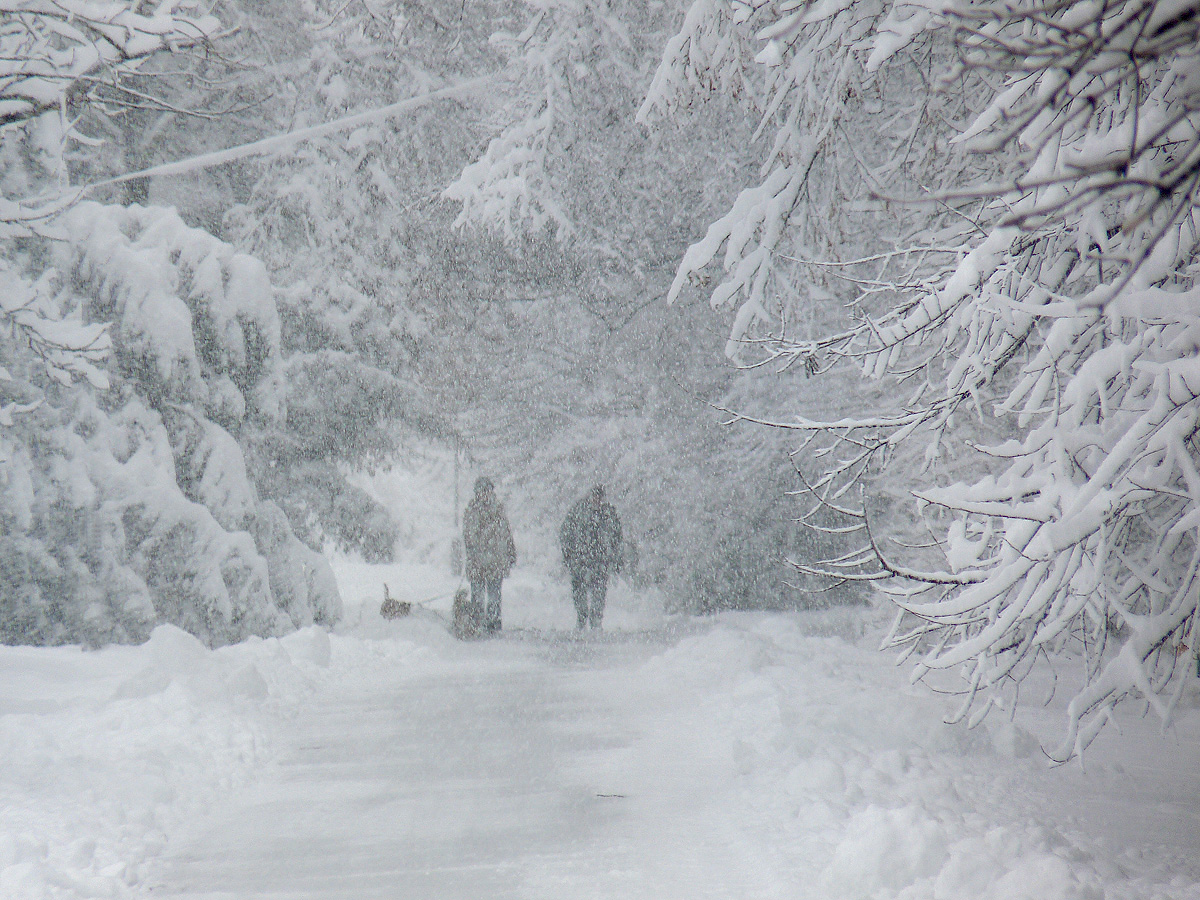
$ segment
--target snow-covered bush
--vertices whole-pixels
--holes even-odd
[[[891,642],[918,652],[918,672],[961,670],[967,681],[959,717],[978,721],[989,708],[1014,704],[1023,676],[1039,657],[1078,659],[1081,681],[1059,758],[1081,753],[1122,698],[1143,697],[1167,720],[1191,667],[1185,652],[1200,644],[1197,447],[1197,267],[1200,112],[1196,82],[1200,11],[1195,2],[914,4],[758,2],[733,6],[698,0],[668,48],[641,116],[677,109],[695,90],[734,93],[754,108],[771,139],[761,183],[749,188],[682,260],[671,295],[676,296],[725,250],[712,302],[736,308],[729,353],[744,358],[749,349],[817,373],[846,361],[893,386],[884,404],[837,418],[783,415],[774,424],[800,431],[824,468],[810,480],[818,507],[845,516],[864,537],[862,552],[808,570],[883,581],[902,610]],[[926,455],[935,485],[917,492],[922,504],[942,510],[939,564],[897,563],[849,490],[884,461],[920,433],[930,438]],[[962,421],[998,415],[1011,438],[993,442],[953,484],[936,470]],[[830,295],[851,304],[854,320],[827,334],[796,312]],[[880,197],[929,198],[929,205],[885,203]]]
[[[68,353],[58,366],[17,326],[3,336],[7,391],[30,409],[4,423],[3,496],[3,640],[17,642],[140,640],[159,622],[174,623],[213,644],[230,643],[251,634],[274,634],[337,617],[341,603],[325,560],[299,542],[276,506],[261,501],[248,474],[239,436],[281,419],[279,329],[272,286],[261,263],[183,222],[172,210],[109,207],[83,202],[58,218],[58,259],[44,268],[39,286],[56,299],[59,310],[42,310],[42,323],[65,310],[75,317],[74,332],[110,352],[104,372],[95,353]],[[86,330],[101,322],[109,323],[102,339]],[[108,392],[71,376],[81,371]],[[57,323],[65,335],[73,319],[66,315]]]

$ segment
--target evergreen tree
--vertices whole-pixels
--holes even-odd
[[[8,290],[0,314],[0,523],[0,640],[20,642],[139,640],[158,622],[174,622],[215,645],[337,618],[341,604],[327,562],[299,542],[278,506],[261,498],[246,470],[246,435],[284,417],[279,322],[273,287],[262,263],[183,221],[170,209],[80,203],[68,162],[94,145],[81,123],[103,117],[113,99],[143,94],[134,84],[158,55],[180,55],[220,37],[216,19],[166,9],[146,16],[136,4],[66,3],[23,7],[0,28],[8,70],[0,78],[3,216],[0,250]]]

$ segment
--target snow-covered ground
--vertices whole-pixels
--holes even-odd
[[[1063,700],[970,731],[941,724],[951,699],[908,685],[908,672],[874,649],[887,615],[867,607],[819,613],[732,614],[701,621],[663,615],[661,598],[619,579],[613,586],[604,634],[577,637],[565,577],[546,561],[553,549],[526,538],[522,563],[505,584],[505,636],[466,644],[449,636],[451,505],[444,502],[446,466],[432,458],[426,470],[377,478],[370,488],[412,524],[394,567],[334,560],[347,611],[340,626],[211,650],[177,629],[163,626],[141,647],[0,649],[0,898],[395,898],[780,898],[950,900],[1200,899],[1200,681],[1191,685],[1173,730],[1160,735],[1156,720],[1127,709],[1080,765],[1050,768],[1039,749],[1060,737]],[[411,617],[386,622],[377,614],[385,583],[392,595],[416,604]]]
[[[1200,720],[1194,699],[1169,734],[1132,715],[1100,739],[1086,765],[1049,769],[1037,745],[1055,739],[1061,708],[970,731],[940,724],[947,700],[907,684],[906,672],[872,649],[881,623],[871,611],[730,615],[705,622],[666,618],[642,595],[618,583],[607,633],[582,640],[571,633],[568,594],[554,579],[523,569],[508,583],[505,638],[462,644],[448,636],[437,599],[404,620],[384,622],[376,612],[384,581],[404,600],[438,595],[456,584],[432,566],[369,567],[342,561],[338,568],[350,609],[344,626],[330,635],[318,630],[211,651],[176,629],[162,627],[144,647],[100,650],[1,648],[0,896],[7,898],[188,897],[560,897],[1039,898],[1199,898],[1200,887]]]

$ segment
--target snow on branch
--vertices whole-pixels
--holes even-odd
[[[1051,756],[1062,761],[1083,752],[1122,700],[1141,697],[1168,723],[1200,639],[1200,285],[1200,1],[1130,0],[1102,4],[1032,0],[938,4],[756,1],[736,18],[698,0],[666,54],[641,116],[683,108],[698,83],[693,55],[755,46],[716,70],[746,73],[744,101],[762,117],[764,173],[684,256],[671,299],[720,259],[712,303],[736,303],[729,351],[819,375],[848,360],[868,379],[887,380],[881,407],[830,419],[800,415],[760,420],[803,435],[796,455],[808,468],[809,519],[840,517],[862,546],[831,561],[797,563],[808,574],[873,581],[900,610],[888,642],[919,659],[916,675],[955,670],[966,680],[962,705],[952,718],[975,723],[996,706],[1009,707],[1036,660],[1078,665],[1082,687],[1069,706],[1067,735]],[[915,492],[939,530],[926,550],[941,552],[945,567],[901,564],[886,553],[863,504],[846,503],[853,490],[889,477],[887,465],[909,441],[926,440],[925,464],[934,468],[965,415],[1008,439],[962,448],[974,457],[954,481]],[[850,320],[830,333],[787,334],[785,312],[830,296],[843,300]]]
[[[668,115],[688,105],[688,94],[693,91],[738,93],[752,83],[753,63],[747,59],[748,35],[736,26],[744,20],[749,7],[712,0],[694,0],[678,33],[666,43],[660,65],[636,117],[638,124],[649,124],[655,114]]]
[[[1032,232],[1066,223],[1073,234],[1078,254],[1095,259],[1099,285],[1078,302],[1103,306],[1135,278],[1145,285],[1157,282],[1189,259],[1197,237],[1194,210],[1200,185],[1200,4],[1194,0],[1132,0],[1095,7],[1080,3],[1048,8],[1041,2],[973,4],[949,9],[962,68],[1006,76],[1007,85],[954,141],[979,153],[1010,152],[1015,163],[1007,180],[964,188],[975,195],[1021,199],[1002,219]]]
[[[547,145],[555,123],[553,98],[549,97],[541,113],[508,129],[490,142],[483,156],[463,170],[458,179],[442,192],[445,197],[462,205],[454,227],[478,220],[499,229],[509,241],[516,239],[519,230],[526,226],[535,232],[552,225],[560,241],[575,230],[550,185],[547,170]]]
[[[57,110],[65,102],[90,89],[89,77],[101,72],[133,71],[143,59],[161,51],[172,51],[209,42],[220,32],[220,22],[212,15],[185,15],[175,10],[184,3],[162,2],[150,16],[138,11],[144,4],[130,0],[0,0],[0,127],[26,121],[48,111]]]
[[[585,234],[588,216],[579,209],[592,199],[572,181],[573,169],[590,166],[590,142],[613,126],[613,114],[626,103],[630,84],[643,75],[635,44],[639,26],[652,20],[656,12],[643,3],[587,0],[583,2],[530,4],[536,11],[521,33],[496,32],[489,43],[509,56],[508,64],[496,81],[497,109],[486,148],[444,191],[442,196],[462,205],[454,226],[478,225],[502,235],[507,240],[551,230],[558,241],[581,238],[603,247],[612,241],[611,234]],[[613,186],[605,179],[606,192]]]
[[[0,298],[0,335],[21,344],[31,352],[49,377],[61,384],[70,384],[76,380],[86,380],[99,389],[108,389],[108,374],[101,366],[112,350],[111,338],[106,325],[84,322],[81,309],[75,308],[62,315],[60,300],[48,275],[32,282],[12,269],[8,261],[0,260],[0,278],[7,288]],[[0,416],[0,425],[11,425],[10,415]],[[5,370],[0,370],[0,382],[12,379]],[[2,408],[18,411],[19,404],[10,404]]]

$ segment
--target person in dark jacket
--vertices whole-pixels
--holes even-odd
[[[482,630],[489,634],[501,629],[501,582],[509,574],[516,560],[515,548],[509,524],[502,505],[496,495],[494,485],[490,478],[480,477],[475,481],[473,498],[465,510],[463,520],[463,543],[466,560],[465,574],[470,586],[472,604],[482,616]]]
[[[564,562],[570,575],[573,599],[577,614],[578,628],[600,628],[604,610],[609,575],[621,567],[622,532],[621,524],[614,507],[606,501],[604,487],[596,484],[586,496],[571,507],[560,529],[560,543]]]

